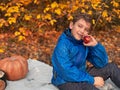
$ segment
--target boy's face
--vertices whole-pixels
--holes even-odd
[[[81,40],[84,36],[88,35],[89,29],[90,31],[91,24],[90,23],[85,21],[84,19],[81,19],[76,22],[75,23],[71,22],[70,25],[71,33],[74,37],[76,40]]]

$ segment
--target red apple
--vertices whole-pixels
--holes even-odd
[[[86,44],[90,42],[91,38],[90,36],[84,36],[83,39],[84,43],[86,43]]]

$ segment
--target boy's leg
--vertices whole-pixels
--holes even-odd
[[[119,77],[120,73],[120,68],[118,68],[118,66],[114,63],[110,63],[108,64],[104,67],[100,69],[93,67],[88,69],[88,71],[91,75],[96,76],[100,76],[104,78],[104,80],[107,80],[109,77],[114,83],[115,84],[120,88],[120,75]]]
[[[60,85],[58,86],[59,90],[100,90],[98,89],[91,84],[87,83],[83,83],[85,82],[81,83],[66,83],[62,85]]]

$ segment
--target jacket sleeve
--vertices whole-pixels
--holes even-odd
[[[69,45],[68,43],[63,41],[59,41],[59,42],[56,47],[54,51],[54,54],[52,58],[53,62],[53,66],[56,67],[57,74],[66,81],[71,82],[78,82],[85,81],[92,84],[94,83],[94,78],[86,72],[81,71],[75,66],[73,64],[70,58],[69,57],[69,51],[68,47],[69,49]]]
[[[95,67],[100,68],[105,66],[108,62],[108,56],[104,47],[105,46],[102,46],[99,42],[97,45],[93,47],[89,47],[89,52],[88,53],[87,60],[91,62]]]

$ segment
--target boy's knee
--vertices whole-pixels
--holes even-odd
[[[113,70],[117,68],[118,68],[117,64],[113,62],[112,62],[108,64],[109,69],[113,69]]]

